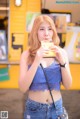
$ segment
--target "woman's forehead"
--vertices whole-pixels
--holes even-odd
[[[45,21],[46,22],[42,22],[40,25],[40,27],[44,26],[45,27],[50,27],[51,26],[49,22]]]

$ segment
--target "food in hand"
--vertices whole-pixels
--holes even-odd
[[[42,41],[41,44],[45,51],[44,57],[55,57],[55,54],[53,50],[52,51],[53,43],[54,42],[46,42]]]

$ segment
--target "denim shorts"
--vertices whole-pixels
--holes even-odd
[[[30,99],[27,99],[25,107],[24,118],[25,119],[58,119],[58,115],[64,114],[63,113],[63,111],[62,98],[60,99],[59,100],[55,102],[55,106],[54,107],[54,103],[48,104],[41,103],[34,101]]]

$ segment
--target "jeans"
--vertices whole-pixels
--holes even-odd
[[[55,107],[53,103],[51,104],[46,104],[37,102],[30,99],[27,99],[25,109],[24,115],[24,119],[58,119],[58,115],[64,114],[63,113],[62,98],[60,99],[59,100],[55,102]]]

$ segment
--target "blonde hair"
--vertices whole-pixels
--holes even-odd
[[[53,35],[54,34],[52,38],[52,42],[53,41],[55,45],[59,45],[59,37],[58,37],[54,22],[53,21],[48,15],[41,15],[37,17],[36,18],[34,21],[33,25],[29,38],[29,43],[30,49],[29,50],[31,59],[32,57],[34,61],[34,58],[37,51],[40,47],[41,46],[41,42],[39,41],[37,33],[40,26],[44,21],[49,23],[53,31]]]

